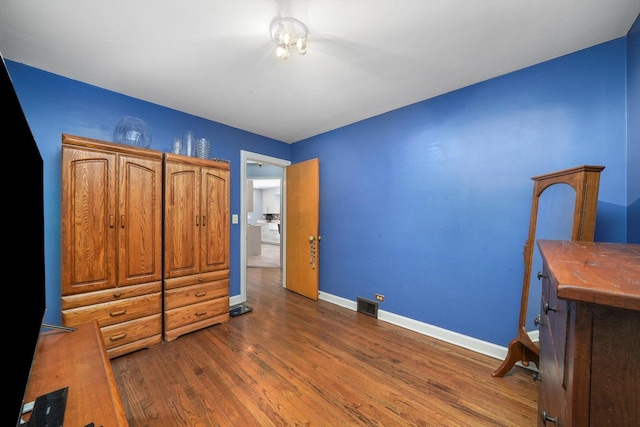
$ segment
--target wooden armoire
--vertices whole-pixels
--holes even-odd
[[[70,327],[97,319],[110,358],[160,343],[162,338],[162,152],[66,135],[62,136],[61,270],[62,324]]]
[[[153,150],[101,141],[64,134],[62,138],[62,202],[61,206],[62,244],[62,324],[70,327],[97,319],[110,358],[172,340],[185,333],[218,323],[229,322],[229,210],[230,170],[229,163],[168,154]]]
[[[165,189],[164,216],[165,256],[164,261],[164,341],[171,341],[183,334],[215,324],[229,322],[229,297],[230,169],[228,163],[201,159],[165,153],[164,176]]]

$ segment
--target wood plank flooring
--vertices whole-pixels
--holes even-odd
[[[218,325],[183,336],[174,341],[113,359],[111,363],[130,426],[403,426],[536,426],[537,384],[528,370],[517,366],[503,378],[492,377],[491,373],[502,361],[454,346],[323,301],[314,301],[282,289],[279,268],[250,268],[248,272],[248,304],[254,311],[231,319],[228,324]]]

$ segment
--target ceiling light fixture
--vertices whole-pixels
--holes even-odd
[[[289,57],[289,48],[295,46],[299,54],[303,55],[307,53],[308,47],[308,29],[305,24],[295,18],[287,17],[281,17],[273,20],[270,30],[272,40],[277,43],[276,54],[277,58],[285,59]]]

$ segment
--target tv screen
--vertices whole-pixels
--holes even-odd
[[[3,56],[0,52],[0,57],[2,61],[0,102],[2,106],[3,139],[5,162],[12,162],[14,167],[6,175],[4,200],[5,212],[11,218],[6,225],[14,232],[11,238],[5,238],[4,265],[17,279],[5,280],[5,291],[12,299],[5,299],[5,304],[12,307],[10,321],[5,323],[9,331],[10,341],[4,341],[4,355],[9,357],[9,361],[5,363],[11,374],[10,386],[5,388],[5,392],[9,394],[9,412],[5,415],[8,419],[2,425],[20,425],[23,403],[46,307],[45,296],[43,170],[43,161],[17,96]]]

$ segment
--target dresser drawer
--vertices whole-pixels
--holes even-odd
[[[112,302],[122,300],[128,298],[161,292],[162,288],[162,282],[157,282],[147,283],[140,285],[125,286],[106,290],[85,293],[73,295],[63,296],[61,300],[61,309],[65,310],[97,304]]]
[[[222,314],[228,314],[229,310],[229,300],[227,296],[220,298],[165,311],[164,315],[165,329],[171,329],[180,327],[192,323],[198,322],[218,316]]]
[[[107,350],[153,336],[160,336],[162,332],[162,324],[161,313],[120,323],[114,325],[102,327],[100,330],[104,340],[105,346]]]
[[[92,305],[62,311],[62,324],[70,327],[93,320],[97,320],[100,327],[106,326],[160,313],[162,301],[161,292],[153,294],[129,298],[113,302]]]
[[[229,268],[224,270],[219,270],[200,274],[196,274],[165,279],[164,284],[164,289],[167,290],[197,284],[201,284],[225,279],[229,279]]]
[[[543,410],[548,416],[559,418],[557,420],[566,419],[567,398],[566,391],[563,386],[563,370],[561,369],[562,359],[558,360],[558,356],[554,347],[551,325],[549,323],[549,316],[541,315],[541,319],[539,333],[539,347],[540,351],[539,366],[539,388],[538,405],[540,413],[538,417],[540,426],[545,424],[541,423]]]
[[[222,297],[228,297],[229,293],[229,280],[225,279],[172,289],[165,291],[165,295],[164,306],[165,310],[169,310],[180,307]]]

